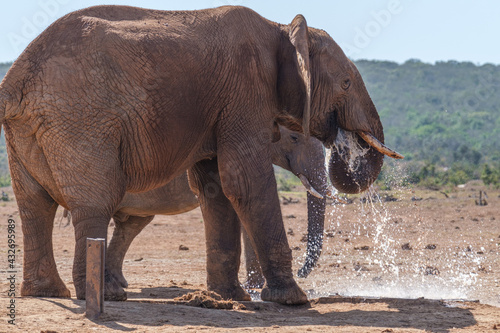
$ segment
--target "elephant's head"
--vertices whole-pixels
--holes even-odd
[[[299,271],[299,277],[306,277],[311,271],[316,264],[320,256],[322,248],[326,203],[326,197],[329,193],[325,160],[322,143],[318,140],[312,137],[308,137],[300,133],[289,130],[284,127],[280,126],[280,140],[271,146],[271,153],[274,164],[290,171],[296,175],[301,181],[307,190],[308,222],[308,232],[307,253],[304,265]]]
[[[328,186],[326,173],[325,160],[322,143],[318,140],[314,138],[305,136],[301,133],[290,130],[282,126],[279,126],[280,134],[280,140],[271,146],[271,153],[273,164],[277,165],[285,169],[290,171],[297,176],[310,194],[315,197],[322,199],[327,195]]]
[[[308,27],[303,16],[298,15],[289,26],[284,26],[278,78],[278,93],[281,112],[276,121],[291,129],[301,131],[306,135],[311,135],[322,141],[327,148],[332,148],[329,171],[329,175],[333,185],[340,191],[346,193],[357,193],[365,190],[375,181],[382,167],[384,154],[394,158],[402,158],[401,155],[384,146],[383,128],[379,116],[356,67],[346,56],[341,49],[326,32]]]

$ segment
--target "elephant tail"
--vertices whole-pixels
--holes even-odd
[[[7,103],[10,97],[11,96],[7,94],[3,88],[2,90],[0,85],[0,135],[1,133],[1,128],[3,124],[5,116],[7,105]]]
[[[11,103],[12,99],[11,95],[5,87],[5,82],[2,82],[2,84],[0,84],[0,125],[4,123],[6,112],[7,106]]]
[[[8,87],[5,77],[4,79],[0,84],[0,126],[2,125],[4,124],[4,122],[8,117],[7,115],[11,108],[21,104],[22,99],[18,99],[18,103],[16,105],[15,100],[16,100],[15,95],[11,93],[7,87]],[[1,130],[1,126],[0,128],[0,132]]]

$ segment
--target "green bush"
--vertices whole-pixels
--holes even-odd
[[[11,184],[11,178],[9,174],[5,174],[1,176],[0,177],[0,187],[4,187],[12,185]]]
[[[481,179],[484,183],[486,185],[492,185],[496,187],[500,187],[500,168],[491,168],[489,164],[484,164],[483,167],[481,175]]]

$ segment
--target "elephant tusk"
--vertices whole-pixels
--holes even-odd
[[[330,185],[330,187],[326,192],[326,197],[332,199],[336,201],[344,204],[348,204],[348,202],[344,200],[337,196],[338,195],[333,194],[334,192],[333,188]]]
[[[322,199],[325,197],[319,193],[316,189],[314,189],[308,180],[304,175],[300,174],[298,176],[302,183],[305,187],[308,192],[312,195],[320,199]]]
[[[379,152],[392,158],[398,159],[402,159],[405,157],[404,156],[391,149],[387,147],[376,138],[372,135],[366,132],[358,131],[357,133],[359,134],[362,139]]]

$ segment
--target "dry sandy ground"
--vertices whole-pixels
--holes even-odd
[[[105,302],[105,313],[99,320],[91,321],[85,318],[85,302],[74,299],[36,298],[15,298],[15,326],[8,324],[9,291],[7,252],[7,222],[10,215],[16,222],[17,257],[15,263],[17,296],[22,276],[22,250],[21,225],[14,200],[0,204],[0,247],[2,255],[0,262],[0,332],[72,332],[103,331],[172,332],[187,331],[326,332],[492,332],[500,330],[500,203],[499,191],[488,190],[488,206],[477,206],[475,202],[480,186],[469,183],[465,188],[454,190],[447,199],[443,193],[406,189],[390,192],[398,201],[362,203],[358,195],[350,205],[330,205],[326,225],[324,250],[318,266],[307,279],[297,279],[312,301],[305,306],[291,307],[258,301],[258,290],[255,302],[244,302],[245,309],[225,310],[189,306],[173,298],[205,289],[205,256],[202,217],[198,209],[179,216],[158,216],[133,243],[124,263],[124,273],[129,283],[127,302]],[[282,209],[290,244],[295,258],[294,269],[300,268],[306,244],[301,240],[306,232],[306,208],[304,194],[285,194],[299,199],[300,203],[283,205]],[[54,230],[54,251],[60,275],[74,295],[71,275],[74,241],[72,225],[67,226],[59,211]],[[189,250],[179,250],[181,244]]]

